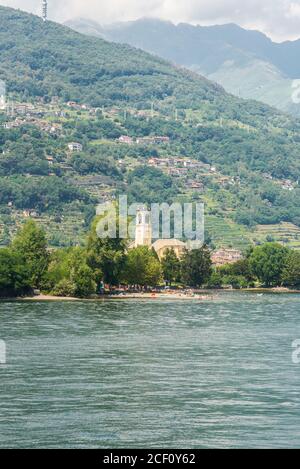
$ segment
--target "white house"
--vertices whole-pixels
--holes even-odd
[[[84,149],[83,148],[82,144],[81,144],[77,142],[72,142],[68,144],[68,149],[72,152],[80,152]]]

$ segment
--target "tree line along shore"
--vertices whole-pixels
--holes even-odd
[[[179,260],[172,249],[167,250],[161,262],[155,252],[144,245],[128,250],[128,242],[123,239],[100,239],[96,234],[97,218],[92,224],[84,245],[53,250],[49,250],[45,232],[35,221],[29,220],[21,227],[11,244],[6,248],[0,249],[0,297],[7,298],[32,296],[36,290],[56,297],[89,298],[111,292],[121,288],[127,291],[150,291],[167,285],[178,289],[193,288],[219,289],[226,288],[240,289],[285,287],[297,290],[300,286],[300,253],[273,242],[250,248],[245,254],[244,258],[235,263],[219,267],[214,267],[211,258],[211,252],[206,245],[199,249],[185,252]]]

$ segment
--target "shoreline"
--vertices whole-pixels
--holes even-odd
[[[31,301],[35,302],[40,301],[54,301],[63,302],[70,301],[74,302],[87,301],[124,300],[136,299],[143,300],[160,300],[199,301],[203,301],[216,300],[220,294],[237,293],[245,293],[261,295],[267,294],[265,295],[275,294],[279,295],[290,294],[288,295],[300,294],[300,290],[293,290],[282,288],[254,288],[250,289],[240,289],[238,290],[232,289],[199,290],[195,290],[195,294],[189,294],[181,292],[145,293],[127,293],[116,295],[110,294],[88,298],[65,297],[61,297],[50,295],[46,295],[42,294],[37,296],[27,297],[0,298],[0,301]]]
[[[204,294],[200,295],[196,294],[195,295],[173,294],[164,294],[155,293],[157,294],[147,293],[131,293],[133,294],[115,295],[105,295],[93,298],[85,298],[63,297],[57,297],[49,295],[41,295],[33,297],[19,298],[13,298],[10,300],[17,301],[64,301],[62,302],[69,301],[94,301],[117,300],[128,300],[132,299],[147,300],[178,300],[182,301],[193,300],[201,300],[206,301],[215,299],[212,295]]]

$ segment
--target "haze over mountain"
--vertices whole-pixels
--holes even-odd
[[[281,110],[290,112],[296,115],[300,115],[300,105],[293,102],[292,96],[295,91],[293,87],[294,80],[300,79],[300,64],[298,59],[300,55],[300,40],[276,43],[263,34],[257,31],[248,31],[234,24],[228,24],[221,26],[211,26],[205,27],[182,24],[175,25],[170,22],[152,19],[142,19],[135,21],[102,26],[95,21],[78,18],[66,23],[70,27],[85,34],[102,37],[108,40],[120,43],[126,43],[157,55],[189,68],[220,84],[229,92],[244,98],[256,99],[276,107]]]

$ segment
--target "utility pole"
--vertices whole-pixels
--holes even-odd
[[[48,11],[48,7],[47,0],[42,0],[42,18],[45,23],[47,20]]]

